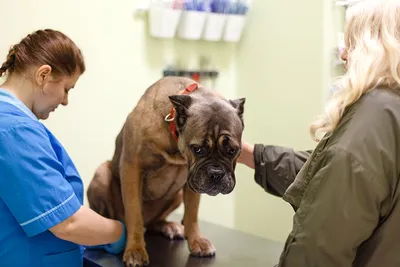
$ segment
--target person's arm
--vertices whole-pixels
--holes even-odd
[[[295,266],[299,267],[320,266],[328,267],[347,266],[352,266],[359,246],[370,237],[379,223],[381,214],[381,208],[389,198],[389,185],[383,181],[384,175],[376,173],[370,169],[370,165],[362,163],[352,155],[340,148],[332,148],[317,162],[315,162],[317,170],[311,178],[301,204],[294,217],[294,226],[285,245],[285,249],[280,260],[279,267],[290,267]]]
[[[27,236],[32,237],[50,229],[59,238],[83,245],[94,245],[109,244],[117,241],[124,242],[124,227],[120,222],[108,219],[83,206],[70,185],[64,177],[65,169],[58,159],[51,145],[44,128],[38,123],[28,123],[19,125],[0,134],[0,145],[1,149],[0,158],[0,196],[20,225]]]
[[[123,226],[120,222],[106,218],[98,214],[89,208],[84,206],[81,206],[76,213],[69,217],[65,220],[54,226],[49,229],[54,235],[61,239],[87,246],[93,246],[103,244],[109,244],[117,242],[123,234]]]
[[[252,145],[243,140],[242,145],[242,152],[238,159],[238,162],[246,165],[251,168],[255,169],[255,181],[268,192],[276,196],[282,197],[282,196],[288,187],[294,180],[297,174],[300,170],[311,154],[312,150],[304,151],[296,151],[291,148],[281,147],[283,146],[277,146],[258,144]]]

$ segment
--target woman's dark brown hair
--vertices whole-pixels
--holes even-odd
[[[81,51],[69,37],[59,31],[48,29],[43,30],[39,30],[26,36],[21,42],[12,46],[8,53],[7,58],[0,68],[0,77],[2,77],[4,73],[8,72],[8,74],[16,73],[21,74],[28,68],[32,66],[36,66],[47,65],[51,66],[53,75],[60,75],[71,76],[77,71],[81,74],[83,74],[85,70],[85,63]]]

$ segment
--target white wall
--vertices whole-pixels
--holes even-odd
[[[64,1],[44,0],[16,0],[12,1],[0,0],[0,17],[3,22],[0,41],[0,58],[5,59],[9,47],[29,32],[42,28],[52,28],[60,30],[70,36],[82,49],[86,60],[87,71],[78,82],[76,88],[70,92],[70,103],[68,107],[58,109],[45,124],[51,129],[64,145],[75,162],[87,187],[95,169],[100,163],[112,156],[115,138],[127,115],[132,109],[146,88],[161,77],[163,68],[168,64],[176,62],[188,67],[197,67],[198,59],[202,55],[212,60],[211,64],[215,65],[222,73],[214,86],[227,97],[235,97],[235,67],[234,46],[227,44],[219,44],[196,42],[154,40],[147,35],[147,24],[144,17],[134,15],[137,0],[104,1],[90,0],[83,1],[77,0]],[[234,211],[234,194],[213,198],[203,196],[200,211],[200,218],[231,227],[233,227]]]

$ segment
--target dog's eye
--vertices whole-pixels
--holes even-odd
[[[230,155],[234,155],[236,152],[236,150],[232,148],[228,148],[227,151],[228,154]]]
[[[203,153],[203,149],[200,147],[195,145],[191,147],[193,148],[192,149],[193,153],[197,154],[199,155]]]

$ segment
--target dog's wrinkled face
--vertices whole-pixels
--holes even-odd
[[[176,115],[175,119],[179,133],[179,149],[185,156],[187,160],[189,169],[188,180],[188,185],[193,191],[214,196],[218,194],[228,194],[233,191],[236,183],[235,174],[236,161],[240,153],[242,134],[244,128],[243,117],[245,98],[234,100],[226,100],[210,96],[206,97],[199,95],[192,96],[186,95],[175,95],[169,97],[174,106],[176,111]]]

